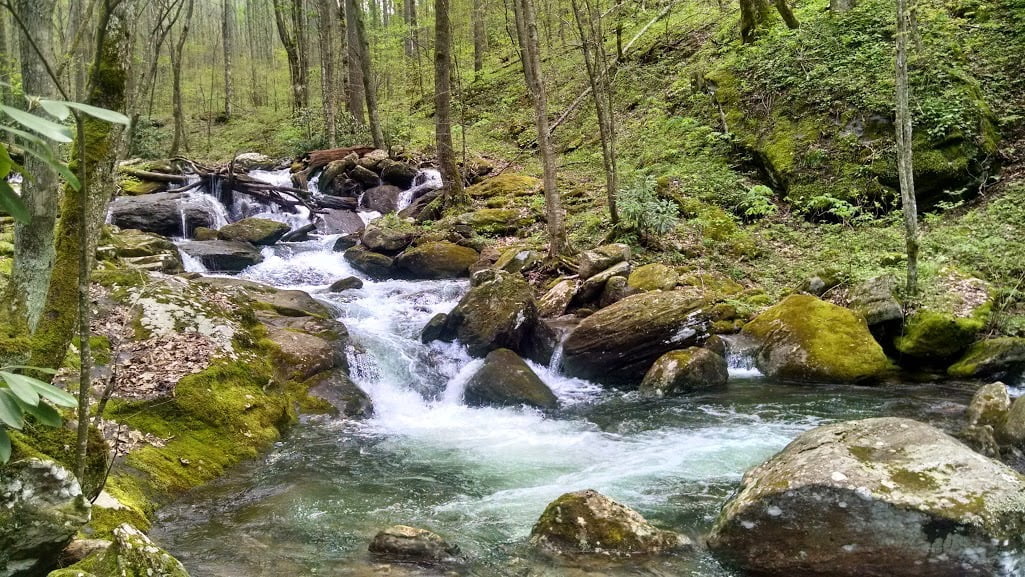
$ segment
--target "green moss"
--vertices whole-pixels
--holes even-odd
[[[926,472],[914,471],[902,468],[897,468],[890,471],[890,479],[897,483],[903,488],[915,491],[933,491],[940,487],[939,482]]]
[[[926,361],[942,361],[955,356],[969,347],[980,330],[985,326],[985,322],[977,317],[959,318],[949,313],[930,311],[922,311],[915,314],[906,324],[903,335],[896,338],[894,343],[898,351],[907,356]]]
[[[118,186],[122,194],[130,196],[136,196],[154,193],[164,189],[164,183],[147,180],[141,180],[135,177],[129,176],[122,176],[118,183]]]
[[[989,377],[1004,378],[1008,375],[1020,371],[1025,365],[1025,338],[1004,337],[984,340],[973,344],[960,360],[946,369],[950,376],[962,378]]]
[[[467,194],[474,198],[502,198],[507,203],[510,197],[533,195],[540,191],[541,183],[539,179],[529,176],[510,172],[498,175],[466,189]]]
[[[64,427],[57,428],[30,424],[21,431],[8,430],[12,443],[12,459],[33,458],[56,461],[70,471],[74,471],[77,454],[77,431]],[[101,433],[95,427],[90,427],[88,439],[85,478],[82,484],[84,493],[89,494],[102,482],[107,467],[108,446]]]

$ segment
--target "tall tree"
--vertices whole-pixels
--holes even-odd
[[[232,0],[222,0],[222,22],[221,30],[223,41],[224,75],[224,102],[223,115],[226,120],[230,119],[232,115],[233,83],[232,82],[232,62],[234,23],[234,13]]]
[[[479,75],[483,69],[484,55],[487,49],[486,8],[485,0],[473,0],[472,16],[473,38],[474,71],[475,75]]]
[[[446,190],[444,203],[450,205],[466,202],[462,179],[457,167],[452,140],[451,121],[451,90],[452,84],[451,55],[452,45],[451,28],[449,16],[449,0],[435,0],[435,107],[436,144],[439,165]]]
[[[906,239],[907,259],[907,293],[911,296],[917,295],[917,267],[919,243],[918,239],[917,206],[913,175],[912,121],[909,103],[910,95],[908,72],[908,39],[911,22],[913,0],[897,0],[896,71],[896,131],[898,172]]]
[[[543,78],[537,27],[532,0],[512,0],[521,58],[527,88],[535,108],[535,118],[538,137],[538,145],[543,167],[543,183],[549,239],[549,258],[553,260],[563,256],[568,250],[561,195],[557,188],[556,179],[556,159],[549,125],[547,99]]]
[[[336,32],[335,25],[337,6],[334,0],[318,0],[318,17],[319,21],[318,32],[322,72],[321,78],[322,90],[322,102],[325,130],[325,138],[329,148],[335,148],[337,139],[336,132],[335,105],[336,97],[335,90],[336,86],[334,65],[335,61],[334,45]]]
[[[194,0],[185,0],[185,14],[179,30],[176,44],[172,47],[171,54],[172,78],[172,91],[174,126],[174,134],[170,151],[170,156],[177,156],[182,147],[187,148],[182,90],[181,85],[181,77],[183,66],[184,47],[189,33],[194,4]]]
[[[355,2],[343,0],[344,12],[343,24],[345,29],[347,68],[347,99],[349,112],[355,122],[361,125],[365,124],[365,99],[364,82],[361,61],[361,46],[355,22],[358,15]]]
[[[30,216],[29,223],[15,223],[14,258],[10,288],[12,297],[6,300],[13,307],[11,320],[22,320],[29,331],[34,331],[41,315],[54,261],[54,231],[57,203],[57,175],[43,162],[29,155],[25,161],[26,169],[34,178],[23,182],[22,197]],[[51,98],[56,95],[56,88],[48,69],[53,62],[52,49],[52,18],[55,5],[55,0],[18,0],[16,5],[20,36],[22,86],[25,94]]]
[[[293,114],[297,114],[302,109],[308,108],[309,104],[308,91],[308,70],[304,15],[305,6],[303,0],[273,0],[275,21],[279,37],[286,52],[289,68],[292,93],[292,104]]]
[[[740,0],[741,14],[741,36],[744,43],[754,42],[758,29],[771,22],[772,10],[769,4],[769,0]],[[799,22],[785,0],[772,0],[772,4],[790,29],[795,29],[799,27]]]
[[[362,78],[363,90],[372,138],[374,146],[378,148],[383,148],[385,144],[378,111],[376,90],[373,80],[371,61],[370,48],[361,7],[356,0],[346,0],[346,15],[352,14],[347,23],[354,29],[354,38],[358,45],[359,68]]]
[[[417,17],[416,0],[404,0],[404,7],[403,16],[407,29],[407,33],[404,44],[406,56],[411,58],[415,56],[418,43]]]

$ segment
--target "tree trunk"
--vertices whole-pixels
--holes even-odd
[[[535,118],[538,135],[538,145],[543,167],[543,183],[549,239],[549,259],[557,259],[565,254],[568,249],[561,195],[556,186],[556,160],[549,127],[547,100],[542,74],[539,41],[532,0],[513,0],[514,11],[524,73],[528,90],[535,107]]]
[[[321,79],[322,87],[322,101],[325,129],[324,135],[328,148],[334,148],[337,143],[335,113],[335,86],[334,67],[335,5],[334,0],[318,0],[319,34],[319,43],[322,71]]]
[[[404,0],[404,13],[403,15],[407,29],[407,35],[405,39],[405,52],[407,57],[412,58],[415,56],[418,42],[416,5],[414,0]]]
[[[796,29],[800,26],[799,22],[787,3],[787,0],[773,0],[773,4],[789,29]]]
[[[830,0],[830,11],[837,13],[842,13],[846,12],[850,10],[856,6],[856,0]]]
[[[273,0],[276,27],[279,37],[285,50],[289,68],[292,97],[292,111],[295,116],[300,110],[308,107],[308,100],[306,72],[308,68],[305,62],[304,35],[302,31],[302,0],[292,0],[286,4],[286,0]]]
[[[744,43],[750,43],[754,41],[756,35],[757,29],[770,19],[770,9],[767,0],[740,0],[741,14],[741,38]]]
[[[173,110],[174,122],[174,135],[170,151],[170,156],[177,156],[182,148],[188,149],[186,138],[181,86],[181,75],[183,64],[182,59],[184,47],[188,35],[191,22],[194,4],[193,0],[183,0],[187,3],[185,17],[180,30],[176,45],[172,49],[171,53]]]
[[[347,46],[348,72],[348,109],[357,125],[365,125],[365,102],[364,83],[361,65],[361,47],[355,22],[358,13],[355,7],[355,3],[348,0],[344,0],[345,25]]]
[[[223,112],[225,120],[230,120],[232,113],[233,86],[232,79],[233,26],[234,14],[234,9],[232,5],[232,0],[223,0],[222,5],[222,27],[224,62],[224,107]]]
[[[359,66],[362,78],[363,89],[372,137],[374,146],[378,148],[385,148],[385,143],[378,113],[376,90],[373,83],[370,50],[361,9],[355,0],[345,0],[347,12],[351,11],[352,17],[349,22],[354,29],[354,35],[359,48]]]
[[[444,203],[449,206],[466,202],[466,198],[461,177],[458,171],[452,140],[451,127],[451,87],[452,83],[451,58],[452,45],[449,12],[449,0],[435,0],[435,107],[436,145],[440,169],[446,189]]]
[[[910,24],[911,11],[909,6],[914,0],[897,0],[896,73],[896,129],[898,173],[905,229],[907,254],[907,294],[913,298],[917,293],[918,230],[917,220],[917,207],[913,176],[912,119],[909,103],[908,56],[908,39]]]
[[[475,76],[479,76],[483,69],[484,55],[487,49],[486,10],[485,0],[473,0],[472,24],[473,28],[474,68]]]
[[[22,199],[28,209],[30,219],[28,223],[16,223],[14,229],[14,257],[10,289],[12,298],[6,300],[13,308],[12,320],[32,332],[36,327],[43,309],[54,260],[54,233],[57,203],[57,176],[46,164],[32,156],[25,158],[25,169],[33,176],[22,183]],[[47,71],[45,63],[24,35],[29,34],[37,47],[43,52],[43,57],[52,62],[52,29],[51,22],[55,0],[18,0],[17,7],[19,15],[26,29],[21,31],[21,69],[23,92],[28,95],[53,98],[57,90]]]

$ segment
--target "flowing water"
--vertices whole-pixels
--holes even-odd
[[[467,288],[466,281],[365,281],[362,289],[336,294],[324,293],[327,284],[346,276],[362,276],[330,249],[332,238],[265,248],[266,260],[239,276],[277,286],[304,289],[334,306],[356,344],[348,352],[354,381],[372,397],[376,416],[362,423],[321,417],[303,419],[265,458],[244,464],[219,481],[199,489],[160,512],[154,536],[197,577],[310,575],[447,574],[520,576],[625,575],[726,577],[733,575],[704,552],[589,568],[563,566],[531,554],[524,541],[546,504],[564,492],[592,488],[633,507],[655,523],[697,537],[706,532],[745,471],[782,448],[800,432],[826,422],[885,415],[910,416],[953,428],[971,392],[955,385],[892,385],[884,389],[847,386],[795,387],[766,380],[739,354],[733,354],[730,384],[724,390],[658,400],[644,399],[635,393],[604,389],[535,364],[534,368],[559,397],[562,408],[550,415],[523,408],[470,408],[461,403],[462,387],[480,364],[456,344],[420,344],[419,331],[434,314],[450,310]],[[365,551],[375,532],[397,522],[432,529],[461,547],[467,562],[452,570],[377,566]]]

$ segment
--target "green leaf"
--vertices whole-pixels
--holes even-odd
[[[4,427],[0,427],[0,464],[6,463],[10,458],[12,451],[11,441]]]
[[[33,379],[31,383],[36,392],[43,398],[59,406],[63,407],[72,408],[78,405],[77,399],[72,394],[39,380]]]
[[[128,126],[131,122],[129,117],[115,111],[110,110],[76,102],[64,102],[66,106],[77,109],[95,118],[109,122]]]
[[[17,194],[6,180],[0,180],[0,209],[10,215],[17,221],[24,224],[28,223],[30,219],[27,208],[18,194]]]
[[[71,111],[64,102],[60,101],[45,99],[39,99],[38,102],[48,113],[62,121],[66,120],[71,115]]]
[[[58,411],[46,403],[41,403],[37,406],[31,407],[25,407],[27,413],[33,416],[41,424],[51,427],[59,427],[62,423],[62,418]]]
[[[28,370],[45,374],[56,375],[58,371],[56,369],[41,367],[26,365],[8,365],[6,366],[0,367],[0,371],[23,370]]]
[[[71,131],[68,127],[58,124],[35,115],[6,105],[0,105],[0,109],[21,125],[39,134],[57,142],[70,143],[72,139]]]
[[[46,163],[50,168],[59,173],[72,188],[77,191],[82,187],[77,177],[66,164],[60,162],[40,151],[25,146],[25,151]]]
[[[15,164],[13,160],[10,156],[6,146],[0,143],[0,179],[7,177],[10,173]]]
[[[0,422],[4,423],[14,429],[21,430],[24,424],[24,420],[21,407],[17,402],[16,397],[9,391],[5,389],[0,389]]]
[[[32,378],[4,371],[0,371],[0,376],[7,384],[12,392],[23,402],[29,405],[34,406],[38,405],[40,398],[39,394],[31,384]]]

